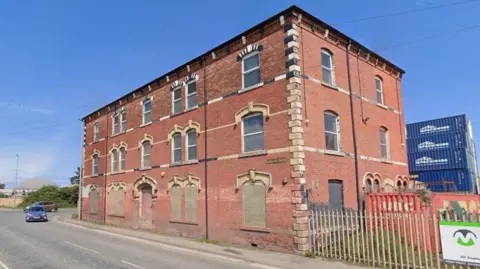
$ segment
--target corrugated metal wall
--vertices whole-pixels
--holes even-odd
[[[426,183],[427,187],[434,192],[474,192],[475,188],[474,183],[475,178],[473,173],[468,169],[451,169],[447,170],[422,171],[413,173],[411,174],[416,176],[416,180]]]
[[[414,138],[428,136],[432,135],[447,134],[461,132],[467,132],[467,120],[465,115],[454,116],[445,118],[437,119],[415,123],[407,124],[407,138]]]
[[[411,153],[408,154],[409,171],[411,172],[426,171],[448,169],[468,169],[467,152],[465,149],[456,149],[454,150],[444,150],[430,151]]]

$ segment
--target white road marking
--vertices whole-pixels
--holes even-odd
[[[1,260],[0,262],[0,266],[4,268],[2,269],[9,269],[9,267],[5,265]]]
[[[141,269],[146,269],[142,267],[132,263],[122,260],[121,262],[129,265],[133,267]]]
[[[64,243],[65,243],[72,246],[88,251],[96,254],[99,254],[99,252],[83,247],[67,241],[64,241]]]
[[[168,249],[177,250],[177,251],[186,252],[202,256],[205,256],[217,259],[220,259],[232,262],[246,262],[250,265],[254,267],[262,268],[267,269],[284,269],[284,268],[266,265],[257,263],[253,263],[246,260],[229,257],[218,254],[214,254],[205,252],[199,250],[195,250],[181,247],[174,246],[163,243],[157,242],[125,235],[119,234],[114,233],[98,229],[93,228],[89,228],[79,225],[62,221],[57,221],[62,224],[72,226],[80,229],[89,230],[89,231],[104,234],[111,236],[144,243],[147,244],[158,246]]]

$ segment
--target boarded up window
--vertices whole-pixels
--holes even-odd
[[[123,188],[119,188],[121,189],[117,190],[117,212],[116,212],[118,216],[124,216],[124,207],[125,191]]]
[[[171,220],[181,220],[182,210],[182,204],[181,206],[182,198],[182,191],[180,187],[181,186],[176,185],[171,188],[170,193],[171,191]]]
[[[259,227],[266,227],[266,190],[265,185],[261,182],[246,182],[243,187],[244,218],[244,223],[246,226]]]
[[[342,181],[338,180],[330,180],[328,181],[329,195],[329,204],[330,208],[335,209],[343,209],[344,207],[343,189],[343,185]]]
[[[185,198],[186,214],[185,220],[191,222],[196,222],[197,220],[197,202],[198,188],[194,185],[188,185],[185,190],[185,194],[186,194]]]
[[[98,194],[97,190],[95,189],[90,192],[90,213],[92,214],[96,214],[97,212]]]
[[[117,190],[113,189],[110,189],[109,194],[109,215],[115,215],[116,213],[116,196]]]

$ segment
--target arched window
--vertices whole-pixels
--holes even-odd
[[[94,175],[98,175],[99,173],[99,156],[98,154],[94,154],[92,158],[92,174]]]
[[[339,119],[338,115],[332,112],[328,111],[327,110],[324,114],[325,139],[325,141],[327,150],[339,151],[340,149],[340,126]]]
[[[408,184],[405,180],[403,183],[403,189],[406,189],[404,190],[408,189]]]
[[[182,190],[180,185],[173,185],[170,190],[171,200],[171,220],[180,221],[182,217]]]
[[[334,76],[333,60],[332,53],[326,49],[322,49],[321,51],[322,71],[322,81],[330,85],[335,85]]]
[[[329,207],[333,209],[343,209],[344,207],[343,183],[341,180],[340,180],[330,180],[328,181],[329,201]]]
[[[143,124],[146,124],[151,122],[151,107],[152,109],[151,102],[151,98],[147,97],[143,102]]]
[[[389,140],[389,136],[388,129],[384,127],[380,127],[379,131],[380,137],[380,138],[381,158],[385,160],[389,160],[390,158]]]
[[[172,139],[173,143],[172,144],[172,162],[175,163],[181,163],[182,161],[182,140],[181,133],[175,133],[174,135],[173,133]]]
[[[243,201],[244,225],[252,227],[266,227],[266,187],[262,181],[246,181],[243,186]]]
[[[185,91],[186,89],[186,109],[190,109],[196,107],[197,105],[197,97],[196,80],[194,79],[191,80],[186,83]]]
[[[394,191],[394,187],[389,183],[388,183],[384,185],[384,192],[389,193],[395,192]]]
[[[115,148],[113,151],[112,149],[111,156],[111,171],[113,172],[117,172],[118,170],[118,152]]]
[[[197,133],[195,129],[190,129],[192,130],[187,131],[187,138],[186,140],[187,144],[186,146],[187,160],[197,160]]]
[[[367,179],[365,183],[365,194],[367,194],[371,192],[372,190],[372,181],[369,179]]]
[[[100,139],[100,135],[99,130],[100,132],[100,126],[98,122],[96,122],[93,127],[93,142],[98,142]]]
[[[243,57],[242,60],[242,75],[243,89],[246,89],[254,86],[260,83],[261,82],[260,71],[259,53],[256,51],[252,53]]]
[[[112,131],[112,135],[117,135],[119,133],[120,121],[120,115],[116,112],[115,112],[112,117],[113,118]]]
[[[141,167],[143,167],[141,168],[150,167],[150,161],[151,145],[150,141],[146,141],[142,143],[142,152]]]
[[[242,122],[243,152],[248,152],[258,150],[264,150],[264,131],[263,127],[264,123],[263,114],[261,113],[252,113],[243,117]]]
[[[197,206],[198,188],[195,184],[190,184],[186,186],[185,191],[185,212],[186,210],[185,220],[189,222],[196,222],[197,220]]]
[[[383,81],[381,77],[379,76],[375,76],[376,94],[376,102],[379,104],[383,105],[384,103],[384,96],[383,85]]]
[[[378,193],[380,190],[380,184],[379,180],[374,180],[373,184],[373,188],[372,192],[374,193]]]
[[[98,192],[96,188],[90,191],[90,213],[93,214],[97,214],[98,195]]]
[[[182,99],[181,90],[182,89],[181,86],[177,86],[179,87],[174,88],[172,92],[172,114],[177,114],[181,112],[182,108],[181,99]]]
[[[402,190],[402,182],[401,181],[397,181],[397,190],[400,191]]]
[[[123,146],[122,148],[120,148],[119,152],[120,152],[119,156],[120,162],[119,170],[122,171],[124,171],[126,166],[125,167],[126,157],[126,150]]]

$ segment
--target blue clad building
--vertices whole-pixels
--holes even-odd
[[[479,188],[477,159],[471,123],[465,115],[458,115],[449,117],[408,124],[406,125],[408,162],[410,174],[416,178],[416,180],[426,183],[431,190],[437,192],[448,192],[452,191],[472,193],[478,193]]]

